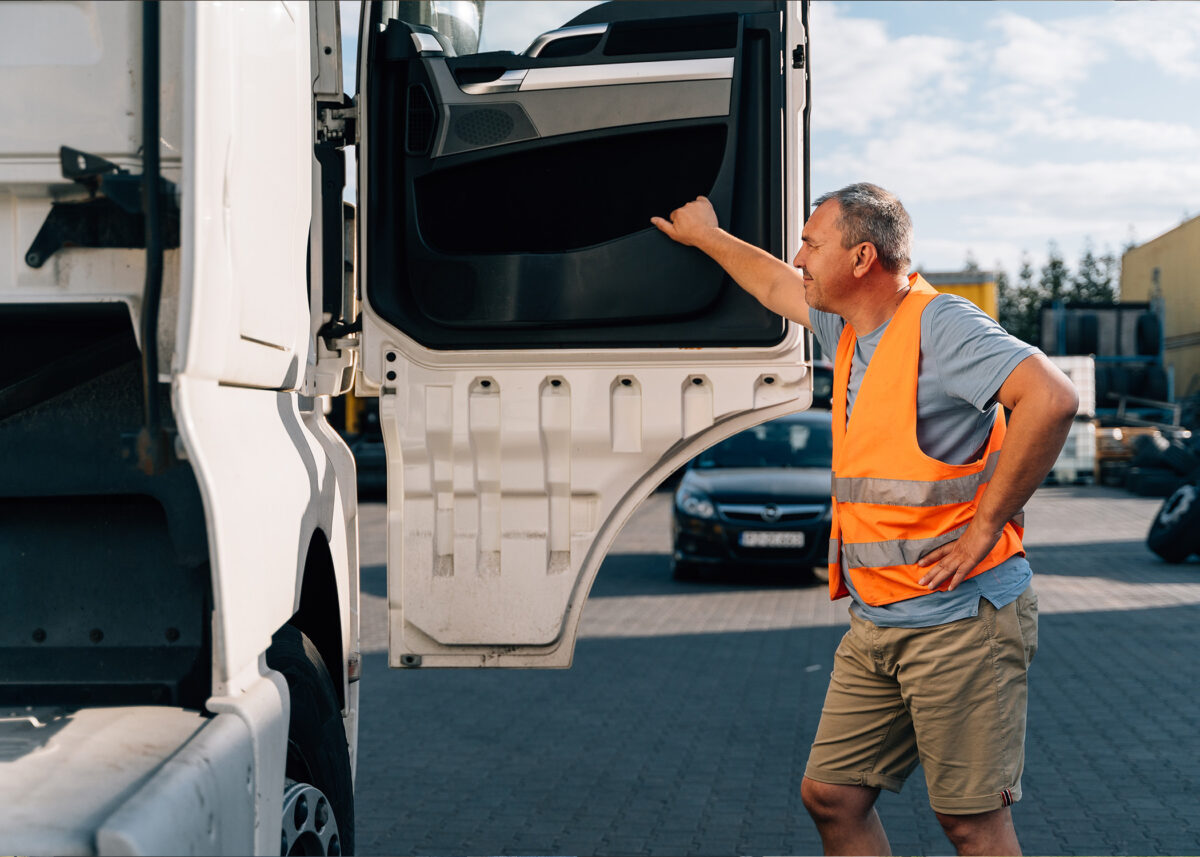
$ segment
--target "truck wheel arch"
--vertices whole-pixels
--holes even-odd
[[[344,709],[346,705],[344,655],[342,650],[341,613],[334,564],[325,533],[316,528],[310,539],[304,565],[298,608],[288,623],[302,632],[318,650],[337,691],[339,705]]]

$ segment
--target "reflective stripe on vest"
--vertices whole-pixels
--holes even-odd
[[[973,501],[979,488],[988,482],[994,473],[1000,453],[996,452],[988,456],[984,469],[980,472],[946,480],[924,481],[878,478],[874,477],[833,477],[833,494],[840,503],[867,503],[898,506],[925,507],[946,505]]]
[[[827,558],[830,564],[839,563],[839,557],[844,555],[848,567],[860,568],[892,566],[913,564],[933,550],[961,536],[968,526],[964,525],[942,535],[924,539],[912,539],[846,544],[843,555],[841,539],[830,539]],[[1023,510],[1011,521],[1015,526],[1023,528],[1024,522]]]

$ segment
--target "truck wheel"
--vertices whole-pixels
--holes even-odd
[[[267,654],[267,665],[285,676],[290,692],[290,715],[281,837],[281,855],[336,855],[353,853],[354,841],[353,787],[346,736],[336,692],[327,669],[311,640],[293,626],[285,625],[274,637]]]
[[[1181,486],[1165,500],[1153,522],[1147,538],[1148,547],[1168,563],[1180,563],[1186,560],[1190,554],[1200,551],[1200,492],[1193,482]]]

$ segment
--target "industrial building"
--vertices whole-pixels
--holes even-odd
[[[940,292],[958,295],[973,302],[994,319],[998,319],[998,305],[997,276],[994,271],[977,270],[973,269],[951,272],[921,272],[926,281]]]
[[[1200,273],[1200,217],[1195,217],[1159,236],[1126,252],[1122,257],[1121,276],[1121,301],[1148,302],[1157,309],[1164,323],[1163,361],[1173,382],[1175,399],[1200,395]]]

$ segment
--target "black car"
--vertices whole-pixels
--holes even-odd
[[[689,463],[674,496],[674,578],[693,579],[705,569],[761,567],[795,570],[797,578],[806,579],[826,563],[831,519],[831,414],[824,410],[812,410],[783,417],[736,434],[699,455]]]

